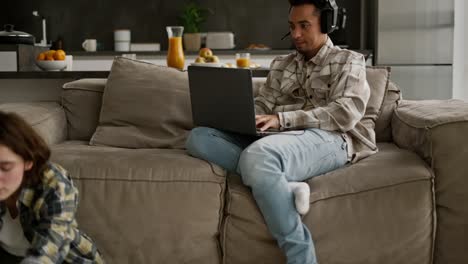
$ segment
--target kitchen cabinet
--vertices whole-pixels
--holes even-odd
[[[35,65],[34,61],[37,55],[41,52],[47,50],[46,48],[23,44],[0,44],[0,72],[5,72],[28,71],[36,71],[41,70]]]

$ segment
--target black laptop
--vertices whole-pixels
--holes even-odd
[[[193,120],[195,125],[209,127],[242,134],[262,136],[280,132],[277,130],[273,131],[269,130],[261,132],[256,128],[255,119],[255,111],[252,87],[252,73],[250,69],[227,68],[196,66],[188,66],[188,73]]]

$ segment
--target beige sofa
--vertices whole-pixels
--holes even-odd
[[[64,85],[61,102],[36,102],[8,103],[0,105],[0,109],[20,113],[43,135],[52,147],[53,161],[60,163],[69,171],[80,191],[80,207],[77,215],[81,228],[94,238],[108,263],[182,263],[199,264],[285,263],[285,258],[270,235],[248,188],[244,186],[238,175],[229,175],[216,165],[188,156],[183,149],[133,149],[88,145],[98,122],[106,79],[83,79]],[[303,219],[313,234],[320,263],[329,264],[401,263],[410,264],[468,264],[466,249],[468,242],[468,129],[468,104],[458,101],[399,101],[400,93],[396,85],[391,82],[376,127],[380,152],[357,163],[308,181],[311,187],[311,210]],[[265,79],[254,80],[257,88]]]

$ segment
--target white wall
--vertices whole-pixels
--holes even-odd
[[[464,64],[465,62],[464,69],[464,97],[463,97],[467,102],[468,100],[468,50],[467,52],[466,48],[468,45],[468,18],[465,17],[468,15],[468,3],[464,3],[464,14],[463,16],[465,20],[464,23],[464,30],[463,28],[464,36],[464,42],[463,46],[464,54]],[[459,0],[463,2],[466,0]]]
[[[468,4],[464,3],[466,0],[455,0],[455,16],[454,39],[454,50],[453,73],[453,98],[462,99],[468,102],[468,52],[465,48],[466,45],[468,45],[468,19],[464,17],[468,14]]]

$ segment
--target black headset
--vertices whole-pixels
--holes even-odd
[[[322,0],[318,2],[326,2],[322,4],[321,15],[321,32],[327,34],[332,33],[336,28],[337,30],[338,12],[338,7],[335,1],[336,0]]]
[[[321,22],[321,32],[325,34],[329,34],[333,32],[334,30],[338,28],[337,21],[338,23],[338,5],[337,5],[335,0],[314,0],[316,1],[312,1],[315,6],[321,10],[320,16]],[[290,35],[289,31],[282,39],[283,39]]]

